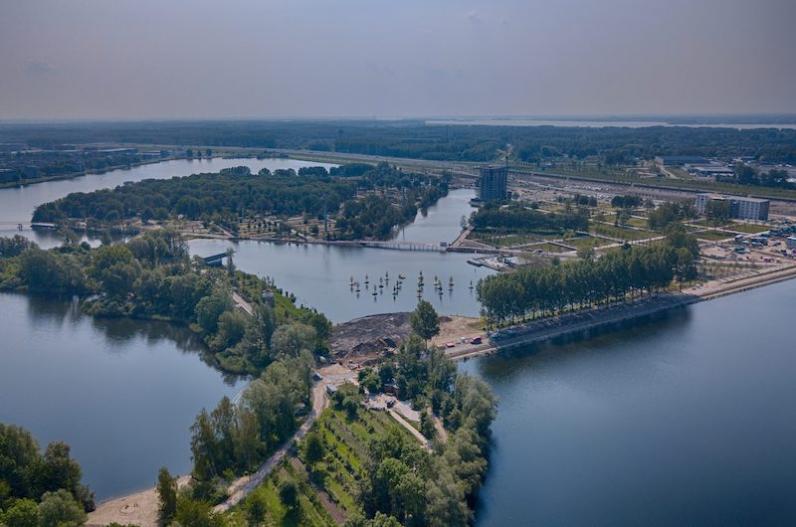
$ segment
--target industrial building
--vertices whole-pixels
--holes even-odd
[[[675,155],[668,155],[664,156],[657,156],[655,159],[656,163],[666,166],[681,166],[689,164],[692,165],[704,165],[709,163],[709,160],[703,157],[699,156]]]
[[[480,200],[484,202],[505,200],[508,196],[507,186],[508,176],[508,167],[503,165],[492,165],[480,167],[480,177],[478,191],[478,196]]]
[[[695,203],[695,208],[699,214],[706,214],[709,202],[726,201],[730,203],[730,218],[765,221],[768,220],[770,201],[763,199],[751,198],[735,196],[729,196],[707,193],[697,195]]]

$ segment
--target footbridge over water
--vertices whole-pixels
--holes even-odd
[[[401,241],[364,241],[359,244],[364,247],[369,247],[393,250],[425,252],[446,252],[448,248],[448,243],[436,243],[438,244]]]
[[[222,252],[224,253],[220,253],[204,257],[203,258],[205,264],[209,266],[215,267],[219,267],[223,265],[223,260],[231,255],[227,252]]]

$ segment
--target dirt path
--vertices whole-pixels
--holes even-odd
[[[232,298],[235,305],[247,313],[248,315],[253,316],[254,312],[253,308],[249,302],[248,302],[236,292],[232,292]]]
[[[158,527],[158,513],[159,500],[156,488],[153,487],[133,494],[109,500],[99,504],[96,510],[89,514],[88,527],[102,527],[114,522],[124,524],[132,524],[142,527]],[[325,393],[327,383],[322,381],[315,384],[312,389],[312,410],[304,422],[289,440],[278,450],[252,475],[239,478],[229,486],[229,499],[213,508],[218,512],[227,510],[241,501],[265,479],[282,460],[294,442],[304,437],[327,404]],[[190,475],[178,478],[178,485],[183,486],[190,482]]]
[[[421,444],[426,450],[431,450],[428,440],[415,428],[399,413],[393,409],[389,409],[389,413],[392,417],[415,437]]]
[[[312,409],[307,418],[293,435],[252,475],[242,477],[235,481],[229,488],[229,498],[224,502],[214,507],[214,511],[223,512],[238,504],[266,479],[271,472],[286,456],[294,441],[299,441],[306,435],[317,418],[326,407],[328,402],[325,395],[326,383],[319,382],[312,387]]]

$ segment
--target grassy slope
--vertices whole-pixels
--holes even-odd
[[[325,448],[326,456],[310,469],[303,457],[301,444],[296,455],[303,463],[296,463],[295,459],[288,459],[257,489],[240,505],[228,514],[230,527],[243,527],[247,525],[245,512],[252,499],[262,499],[266,503],[267,517],[265,524],[288,527],[302,525],[324,527],[336,524],[323,504],[318,492],[325,492],[332,503],[348,516],[362,510],[357,502],[359,481],[366,476],[366,467],[370,442],[385,435],[388,430],[396,429],[406,434],[404,429],[385,413],[361,409],[356,419],[348,420],[344,412],[330,408],[325,410],[312,429],[319,433]],[[280,501],[278,493],[279,485],[288,480],[294,481],[300,488],[300,508],[291,514]]]

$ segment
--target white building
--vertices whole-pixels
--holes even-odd
[[[698,213],[703,215],[707,213],[708,203],[718,201],[726,201],[730,203],[730,218],[765,221],[768,220],[769,208],[770,203],[769,200],[736,196],[729,196],[707,193],[703,193],[698,195],[695,201],[695,207]]]

